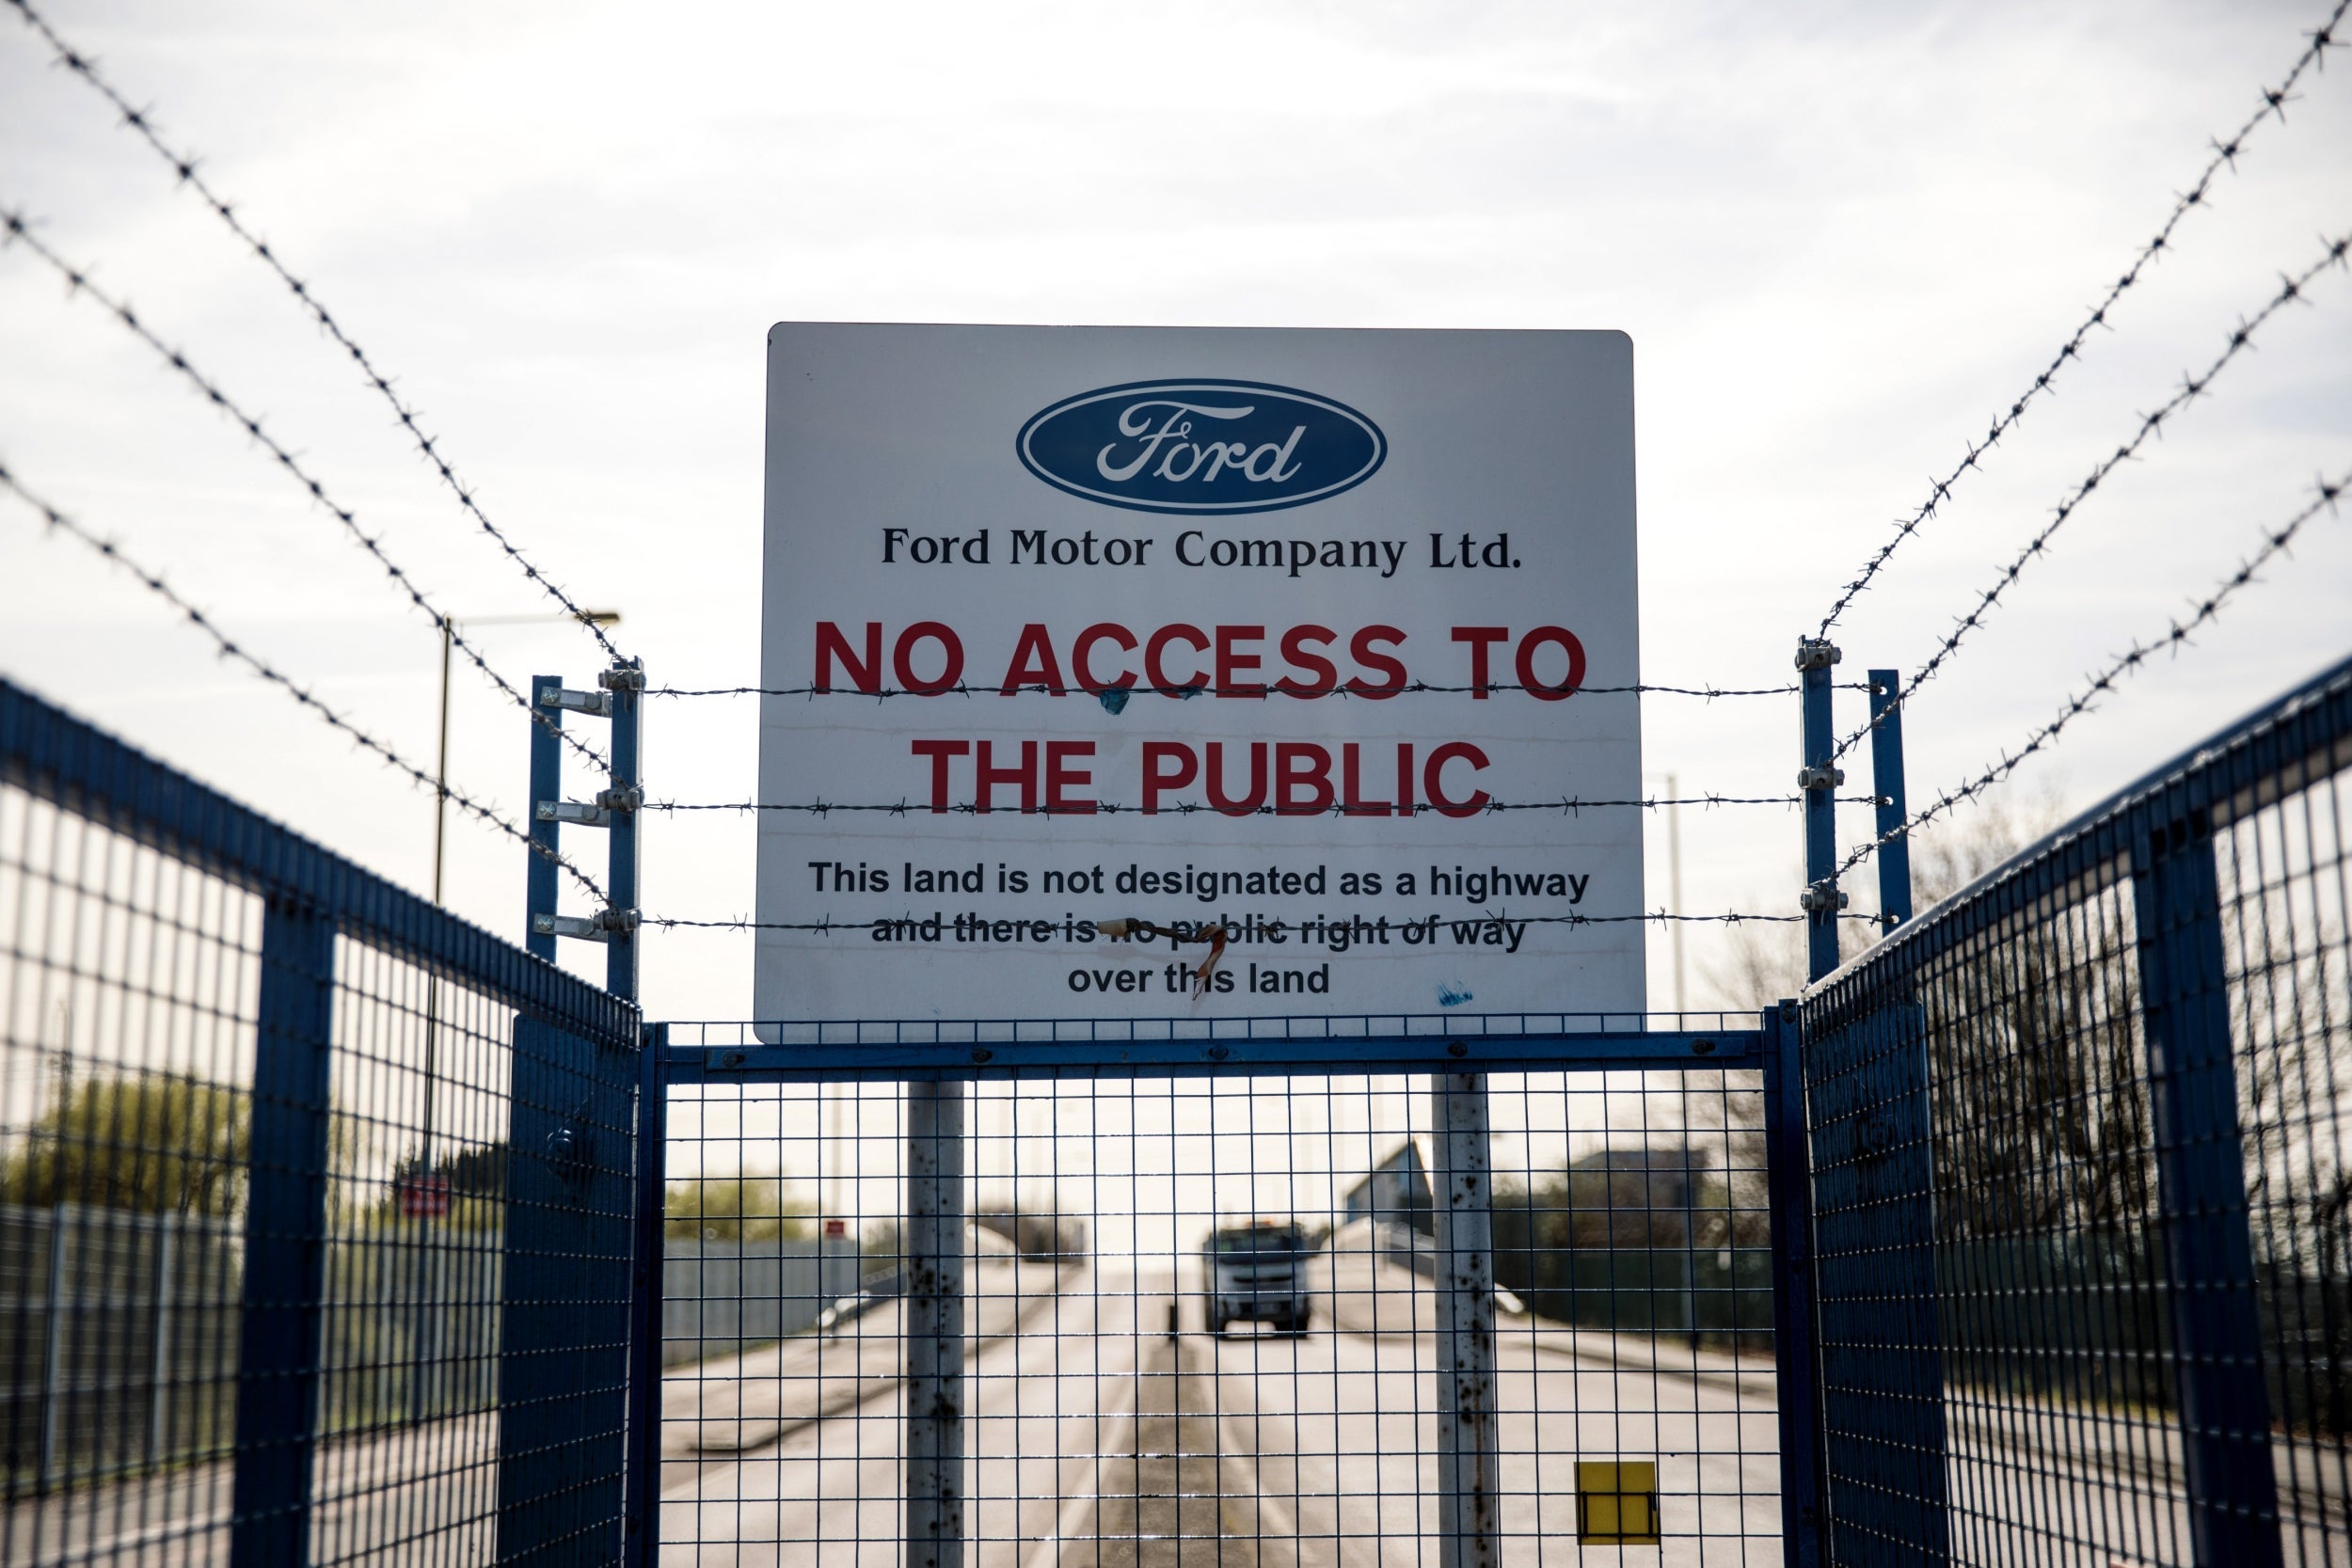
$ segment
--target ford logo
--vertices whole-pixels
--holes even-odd
[[[1018,433],[1020,461],[1037,477],[1058,489],[1104,504],[1152,512],[1187,514],[1254,513],[1299,505],[1334,496],[1370,479],[1388,454],[1384,435],[1369,419],[1342,404],[1301,390],[1240,381],[1189,380],[1129,384],[1080,393],[1034,415]]]

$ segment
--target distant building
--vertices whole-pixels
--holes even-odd
[[[1343,1200],[1345,1223],[1364,1219],[1405,1224],[1427,1232],[1431,1227],[1432,1189],[1415,1140],[1407,1138],[1368,1175],[1349,1189]]]

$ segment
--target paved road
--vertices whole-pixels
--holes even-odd
[[[968,1535],[978,1568],[1134,1568],[1238,1563],[1360,1568],[1435,1563],[1434,1345],[1425,1281],[1366,1251],[1323,1263],[1315,1331],[1300,1338],[1243,1331],[1218,1340],[1202,1332],[1190,1270],[1070,1271],[1046,1300],[983,1296],[974,1304],[983,1336],[970,1361]],[[1620,1455],[1657,1460],[1669,1539],[1659,1560],[1668,1563],[1778,1562],[1777,1470],[1770,1370],[1680,1352],[1680,1369],[1659,1365],[1645,1342],[1505,1327],[1500,1350],[1506,1563],[1576,1562],[1574,1459]],[[745,1367],[745,1382],[781,1385],[797,1417],[757,1416],[741,1434],[723,1430],[737,1409],[776,1401],[732,1391],[721,1368],[703,1369],[691,1410],[674,1383],[663,1524],[664,1561],[678,1564],[896,1564],[901,1417],[894,1321],[867,1319],[865,1339],[787,1349],[784,1362]],[[1169,1310],[1181,1305],[1181,1333],[1168,1335]],[[687,1431],[712,1433],[688,1452]]]

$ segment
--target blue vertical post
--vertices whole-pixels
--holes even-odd
[[[540,853],[540,846],[551,853],[559,845],[559,823],[540,818],[535,803],[561,799],[561,742],[559,736],[563,709],[546,694],[562,691],[561,676],[533,675],[530,688],[533,708],[531,721],[529,832],[533,847],[528,854],[525,948],[533,956],[551,962],[556,960],[557,937],[537,930],[534,916],[557,912],[557,868],[548,853]]]
[[[1763,1013],[1765,1138],[1773,1278],[1774,1344],[1785,1568],[1820,1568],[1821,1432],[1812,1251],[1811,1190],[1797,1004],[1784,1001]]]
[[[1800,1069],[1805,1081],[1806,1159],[1810,1160],[1817,1361],[1820,1405],[1823,1555],[1841,1561],[1930,1566],[1952,1561],[1952,1519],[1934,1162],[1932,1067],[1924,1008],[1905,996],[1910,985],[1867,975],[1844,995],[1815,996],[1803,1008]]]
[[[246,1212],[230,1560],[232,1568],[265,1568],[307,1562],[325,1289],[334,929],[330,919],[280,895],[264,906],[252,1102],[248,1133],[249,1188]]]
[[[648,1026],[641,1053],[636,1111],[635,1234],[631,1307],[625,1529],[622,1559],[625,1568],[644,1568],[658,1560],[661,1419],[663,1291],[663,1227],[666,1190],[666,1079],[662,1069],[668,1044],[668,1025]]]
[[[1801,902],[1808,920],[1808,979],[1819,980],[1835,970],[1838,962],[1838,912],[1846,900],[1836,884],[1835,791],[1843,775],[1834,767],[1835,736],[1832,713],[1832,671],[1841,653],[1825,639],[1801,639],[1796,662],[1801,674],[1803,765],[1799,777],[1804,800],[1807,883]]]
[[[592,1037],[524,1015],[515,1020],[501,1253],[498,1375],[497,1563],[610,1565],[626,1516],[634,1247],[632,1177],[626,1142],[639,1062],[627,1036]]]
[[[612,694],[612,778],[608,794],[610,847],[607,896],[611,909],[626,917],[639,909],[640,847],[638,828],[642,803],[641,752],[644,677],[641,663],[632,659],[609,670],[601,679]],[[628,1001],[637,1001],[639,979],[639,932],[633,924],[624,924],[608,932],[607,990]]]
[[[1907,802],[1904,777],[1899,671],[1875,668],[1868,673],[1872,723],[1873,792],[1880,801],[1876,809],[1877,862],[1882,930],[1890,931],[1912,919],[1913,893],[1907,836]]]
[[[2282,1561],[2270,1423],[2238,1108],[2215,847],[2210,825],[2201,810],[2156,830],[2134,848],[2133,886],[2157,1163],[2160,1223],[2194,1560],[2200,1565],[2272,1568]]]

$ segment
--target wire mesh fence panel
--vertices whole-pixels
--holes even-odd
[[[2352,1085],[2343,770],[2352,760],[2352,666],[2338,666],[2096,809],[1905,929],[1812,993],[1803,1012],[1818,1263],[1826,1507],[1833,1561],[2312,1564],[2352,1561],[2345,1368],[2350,1221],[2345,1088]]]
[[[230,885],[13,788],[0,788],[0,950],[8,954],[0,1115],[0,1332],[5,1332],[8,1496],[0,1552],[9,1562],[102,1555],[128,1530],[200,1557],[229,1504],[228,1476],[215,1463],[233,1444],[246,1152],[260,974],[259,901]]]
[[[1782,1554],[1771,1272],[1757,1071],[1194,1074],[1010,1067],[959,1082],[785,1082],[717,1072],[672,1089],[666,1164],[660,1537],[663,1562],[912,1562],[944,1507],[916,1455],[960,1449],[945,1484],[965,1562],[1011,1564],[1453,1563],[1481,1505],[1501,1562],[1778,1562]],[[916,1354],[944,1316],[921,1292],[954,1289],[961,1353],[949,1379]],[[928,1180],[956,1214],[952,1268],[927,1255],[919,1195]],[[953,1098],[957,1150],[930,1163],[925,1145],[949,1136],[940,1096]],[[693,1035],[693,1053],[752,1037],[711,1028]]]
[[[2220,922],[2250,1225],[2251,1308],[2259,1323],[2262,1384],[2271,1425],[2279,1513],[2290,1560],[2352,1560],[2352,944],[2346,937],[2352,880],[2346,839],[2347,776],[2337,773],[2237,819],[2217,840]]]
[[[633,1012],[0,683],[0,1441],[6,1444],[0,1559],[13,1564],[610,1561],[621,1551],[637,1030]]]

